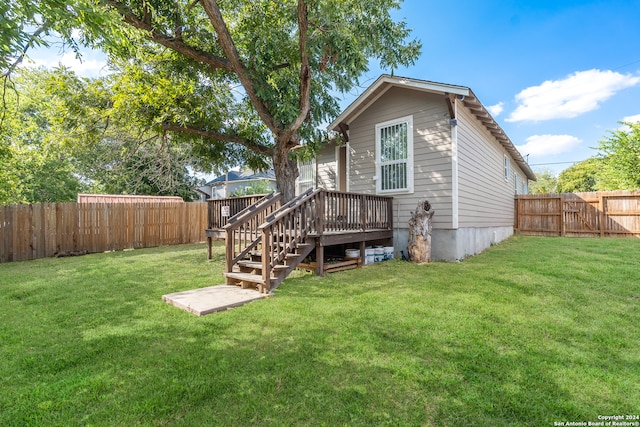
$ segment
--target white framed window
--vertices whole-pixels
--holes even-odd
[[[510,160],[509,158],[505,153],[504,158],[504,179],[508,181],[510,177]]]
[[[515,194],[518,195],[524,194],[528,194],[528,181],[526,177],[525,178],[521,177],[517,172],[515,174],[514,172],[515,180]]]
[[[298,195],[303,193],[307,190],[311,188],[315,188],[316,168],[316,164],[315,159],[304,161],[300,161],[298,165],[299,170],[299,174],[297,182],[297,193]]]
[[[375,126],[376,138],[376,193],[394,193],[413,192],[413,120],[412,116],[405,117],[381,123]]]

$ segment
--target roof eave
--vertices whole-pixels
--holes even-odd
[[[471,90],[469,94],[461,101],[469,110],[473,114],[504,148],[518,165],[525,174],[529,180],[536,181],[536,176],[524,158],[504,131],[487,110]]]
[[[529,179],[535,181],[536,176],[505,132],[481,103],[470,88],[462,86],[446,84],[422,80],[386,75],[382,75],[370,86],[333,121],[327,128],[330,131],[337,131],[342,123],[348,124],[356,118],[391,87],[402,87],[434,93],[457,95],[471,112],[506,150]]]
[[[389,75],[382,75],[370,86],[352,103],[328,126],[327,130],[337,130],[341,122],[350,122],[362,112],[369,104],[387,91],[382,87],[404,87],[434,93],[448,93],[456,95],[466,96],[470,93],[470,89],[462,86],[446,84],[402,77],[397,77]],[[374,97],[373,95],[381,89],[381,93]]]

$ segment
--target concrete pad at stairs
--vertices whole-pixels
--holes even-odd
[[[223,285],[218,285],[209,287],[163,295],[162,300],[168,303],[198,316],[202,316],[208,314],[227,309],[240,306],[249,302],[271,296],[271,294],[263,294],[255,290],[249,289],[243,289],[237,286]]]

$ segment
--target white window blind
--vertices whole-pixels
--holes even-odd
[[[412,125],[411,117],[391,122],[382,123],[376,126],[376,164],[377,180],[376,187],[379,192],[393,192],[412,191]]]
[[[302,194],[307,190],[315,187],[315,161],[314,159],[302,162],[301,161],[298,165],[299,170],[297,194]]]

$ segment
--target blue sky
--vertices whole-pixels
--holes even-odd
[[[394,16],[405,19],[423,45],[422,55],[415,65],[393,71],[396,75],[470,87],[492,114],[535,170],[549,169],[555,173],[598,153],[593,149],[609,130],[616,130],[623,119],[640,120],[640,0],[572,1],[567,0],[547,1],[450,0],[444,1],[406,0]],[[80,65],[71,52],[59,56],[56,48],[31,52],[31,57],[37,64],[54,65],[60,62],[73,68],[82,75],[93,76],[103,72],[104,58],[100,53],[86,53]],[[362,77],[359,89],[343,96],[341,104],[346,107],[384,71],[374,67]]]
[[[539,165],[542,164],[580,161],[597,154],[594,149],[609,130],[618,129],[620,120],[633,117],[640,121],[640,1],[564,1],[462,1],[456,0],[440,1],[406,0],[397,16],[403,17],[423,44],[422,56],[413,67],[395,70],[396,75],[418,78],[470,87],[504,130],[535,170],[547,168],[557,173],[572,164]],[[381,70],[373,68],[363,82],[376,78]]]

